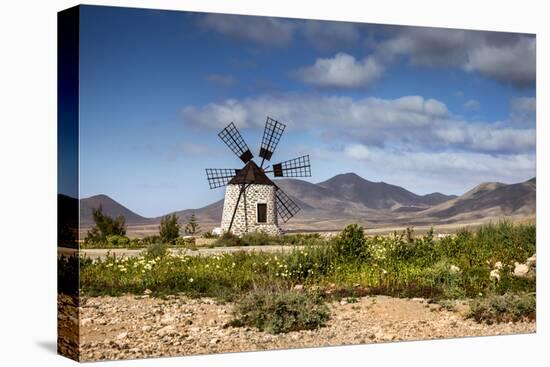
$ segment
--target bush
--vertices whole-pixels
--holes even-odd
[[[470,304],[470,310],[467,315],[468,318],[472,318],[479,322],[484,322],[488,324],[505,322],[515,322],[525,320],[534,320],[536,316],[536,296],[532,293],[507,293],[503,295],[491,295],[481,299],[475,299]]]
[[[230,232],[225,232],[212,244],[214,248],[215,247],[226,247],[237,246],[241,246],[241,239],[236,235]]]
[[[106,237],[107,247],[110,248],[125,248],[129,246],[130,240],[128,237],[119,235],[110,235]]]
[[[305,293],[300,293],[285,291],[279,293],[267,291],[260,291],[249,294],[240,300],[235,306],[234,313],[235,319],[230,322],[231,326],[249,326],[258,328],[260,330],[275,334],[301,330],[310,330],[319,328],[325,326],[330,317],[330,311],[318,295]]]
[[[117,218],[113,218],[103,213],[102,207],[100,204],[99,208],[92,210],[92,214],[95,225],[87,234],[84,242],[97,243],[104,243],[108,235],[116,235],[125,236],[126,234],[125,216],[118,216]]]
[[[178,217],[174,214],[168,215],[163,217],[160,224],[159,231],[159,235],[161,242],[173,244],[179,236],[180,230],[180,225],[178,222]]]
[[[352,224],[347,226],[335,240],[334,244],[337,255],[346,260],[361,261],[369,257],[369,253],[364,233],[363,227],[356,224]]]
[[[211,231],[207,231],[202,234],[202,237],[206,239],[218,238],[220,236],[216,234],[215,234]]]
[[[148,258],[163,258],[168,252],[168,247],[166,244],[160,243],[156,243],[149,245],[145,251],[145,257]]]
[[[242,246],[254,246],[275,245],[279,245],[283,244],[281,240],[281,236],[273,236],[261,231],[257,231],[251,232],[246,233],[242,236],[240,241]]]

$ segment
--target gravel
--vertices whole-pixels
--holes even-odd
[[[463,314],[467,309],[464,304],[451,312],[422,298],[404,299],[381,296],[369,296],[360,298],[355,302],[334,302],[329,305],[332,316],[326,327],[316,330],[292,332],[287,334],[272,335],[249,328],[228,327],[227,323],[231,318],[232,303],[220,304],[209,298],[193,299],[182,296],[171,296],[164,299],[153,298],[146,296],[102,297],[82,298],[80,308],[81,361],[88,361],[143,358],[150,357],[191,355],[215,353],[297,348],[399,341],[526,333],[533,333],[537,330],[535,322],[523,322],[491,325],[479,324],[472,320],[465,320]],[[60,295],[61,316],[65,322],[70,315],[74,318],[74,307],[62,307],[66,300]],[[70,343],[74,349],[74,338],[65,338]],[[73,335],[69,329],[59,335]],[[74,323],[66,323],[66,327],[74,327]]]

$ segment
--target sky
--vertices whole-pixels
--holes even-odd
[[[224,188],[209,190],[204,168],[239,168],[243,165],[216,134],[232,121],[257,157],[267,115],[287,125],[271,164],[309,153],[312,167],[310,182],[320,182],[342,173],[353,172],[371,181],[392,183],[419,194],[435,192],[460,195],[483,181],[514,183],[535,177],[536,49],[535,35],[524,34],[231,15],[107,7],[81,7],[80,54],[80,198],[104,193],[141,215],[157,216],[178,210],[201,207],[223,198]]]

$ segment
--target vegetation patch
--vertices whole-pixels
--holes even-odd
[[[470,304],[470,310],[466,317],[472,318],[478,322],[484,322],[488,324],[507,322],[514,322],[526,320],[534,320],[536,316],[536,299],[535,294],[531,293],[523,294],[511,293],[507,293],[503,295],[490,295],[484,298],[473,300]]]
[[[257,291],[247,295],[237,302],[234,309],[234,315],[235,319],[230,322],[230,326],[247,326],[254,327],[260,330],[275,334],[301,330],[310,330],[319,328],[325,326],[330,317],[330,311],[318,295],[311,293],[300,293],[288,291],[279,292],[263,291]]]
[[[365,294],[380,294],[404,297],[422,297],[434,300],[476,298],[489,294],[524,293],[536,292],[536,277],[521,278],[514,275],[514,262],[525,263],[526,259],[535,253],[535,225],[513,225],[503,222],[484,226],[476,231],[464,230],[453,236],[435,240],[433,233],[415,237],[413,230],[382,236],[364,236],[359,226],[348,227],[340,236],[329,240],[311,237],[306,241],[322,241],[321,244],[294,248],[285,252],[250,252],[242,251],[213,256],[190,256],[184,251],[167,252],[164,245],[154,243],[140,257],[124,258],[110,256],[94,260],[85,258],[70,262],[64,259],[58,267],[63,268],[80,261],[80,286],[83,293],[90,295],[118,295],[126,293],[141,294],[147,289],[158,295],[184,293],[191,296],[206,296],[226,300],[234,300],[256,289],[270,288],[289,290],[299,285],[305,289],[318,289],[331,298],[359,297]],[[493,276],[498,263],[498,278]],[[226,241],[233,240],[232,236],[222,237]]]

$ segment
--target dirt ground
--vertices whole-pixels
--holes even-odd
[[[142,358],[148,357],[193,355],[200,354],[312,347],[446,338],[524,333],[536,332],[536,322],[525,322],[491,325],[479,324],[474,321],[464,319],[463,314],[468,306],[459,304],[455,311],[449,311],[435,304],[430,304],[424,299],[402,299],[383,296],[370,296],[359,298],[357,302],[349,303],[345,301],[330,303],[332,317],[327,326],[317,330],[293,332],[286,334],[273,335],[248,328],[227,327],[227,323],[231,318],[232,304],[218,304],[209,298],[193,299],[182,296],[175,296],[165,299],[151,298],[147,295],[137,296],[81,298],[80,314],[81,360],[85,361]],[[63,303],[65,299],[61,295],[58,302]]]

